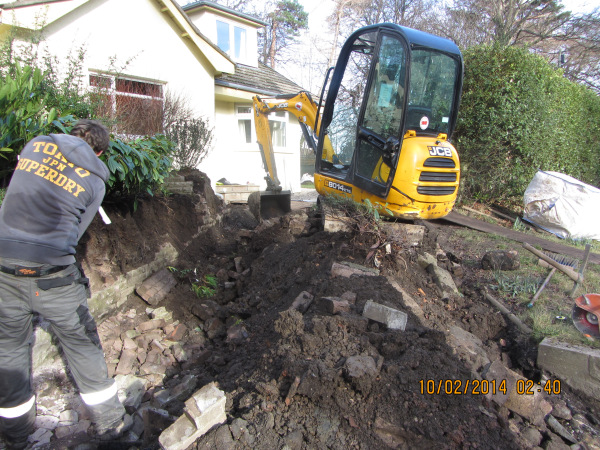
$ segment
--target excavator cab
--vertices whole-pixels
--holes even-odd
[[[343,46],[333,73],[321,119],[315,128],[319,138],[316,145],[315,186],[319,194],[348,196],[359,202],[367,200],[380,209],[380,213],[408,219],[429,219],[442,217],[450,212],[456,200],[460,172],[459,159],[456,151],[449,141],[456,123],[462,87],[463,63],[461,54],[457,46],[449,40],[416,30],[387,23],[362,28],[353,33]]]

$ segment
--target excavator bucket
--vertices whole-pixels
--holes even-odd
[[[291,190],[278,192],[274,191],[267,191],[253,192],[248,199],[248,205],[251,212],[256,218],[259,221],[281,216],[291,211]]]

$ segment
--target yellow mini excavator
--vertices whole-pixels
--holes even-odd
[[[380,210],[380,214],[407,219],[436,219],[447,215],[455,204],[460,176],[459,156],[449,140],[456,123],[462,87],[463,67],[462,56],[457,46],[447,39],[393,24],[385,23],[362,28],[354,32],[343,45],[327,90],[328,71],[319,103],[314,102],[310,94],[305,92],[270,99],[254,97],[254,116],[258,142],[267,176],[267,191],[260,192],[260,211],[272,215],[273,210],[290,211],[290,192],[282,190],[276,170],[268,118],[269,113],[283,110],[295,115],[300,122],[305,139],[316,155],[314,179],[316,189],[320,195],[339,195],[349,197],[358,202],[368,201]]]

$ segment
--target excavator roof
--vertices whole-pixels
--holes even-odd
[[[378,25],[368,26],[356,31],[356,33],[364,32],[367,28],[388,28],[394,31],[399,32],[404,35],[411,47],[418,46],[423,46],[439,50],[452,55],[460,56],[461,52],[456,44],[450,40],[445,38],[433,35],[429,33],[391,23],[383,23]]]

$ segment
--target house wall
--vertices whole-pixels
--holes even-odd
[[[220,100],[215,92],[214,74],[212,66],[198,50],[180,37],[180,32],[166,15],[161,13],[159,3],[149,0],[91,0],[84,2],[77,0],[78,7],[68,13],[63,10],[58,14],[52,10],[52,5],[63,5],[71,2],[58,2],[49,5],[49,17],[60,17],[46,27],[44,44],[59,60],[66,63],[68,55],[76,56],[78,48],[85,46],[85,58],[83,66],[85,71],[118,71],[123,75],[165,83],[166,90],[178,94],[183,94],[196,114],[209,118],[215,134],[213,150],[198,168],[208,174],[213,184],[222,177],[232,182],[258,184],[262,189],[266,188],[265,174],[257,144],[246,145],[240,138],[235,108],[236,103],[251,104],[251,94],[238,91],[225,100]],[[292,115],[287,125],[287,149],[277,148],[275,154],[278,174],[284,189],[295,191],[300,189],[300,150],[301,128]],[[216,41],[215,15],[204,14],[197,25],[201,32]],[[256,29],[248,26],[248,42],[256,48]],[[26,8],[19,8],[22,17],[35,16]],[[110,60],[116,56],[115,64],[111,67]],[[248,53],[258,56],[256,50]]]
[[[241,100],[240,103],[229,101],[217,100],[215,110],[215,148],[201,164],[199,168],[208,175],[213,185],[222,177],[233,183],[242,184],[258,184],[263,191],[266,187],[265,172],[257,143],[246,144],[240,136],[235,109],[236,105],[251,105],[251,102]],[[278,175],[284,189],[297,193],[300,189],[300,142],[302,134],[300,126],[295,117],[291,117],[286,126],[286,138],[287,148],[277,148],[275,154],[276,164]]]
[[[46,26],[44,46],[61,61],[65,61],[68,55],[76,55],[79,48],[83,47],[85,51],[84,70],[116,71],[120,74],[165,83],[166,90],[177,94],[183,94],[196,114],[214,118],[214,75],[211,67],[203,55],[187,41],[181,39],[179,32],[169,18],[161,12],[158,3],[148,0],[91,0]],[[116,56],[116,59],[112,65],[110,60]]]

